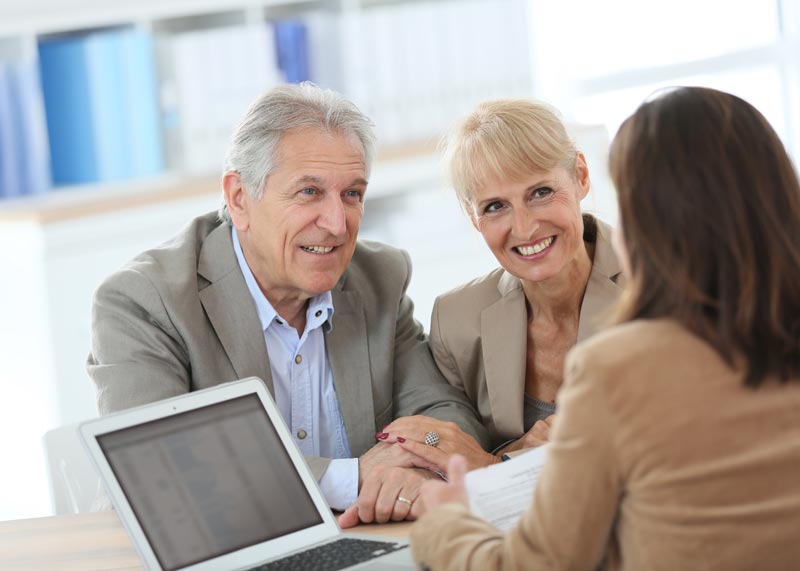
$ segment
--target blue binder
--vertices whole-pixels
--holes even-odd
[[[284,74],[287,83],[297,83],[310,80],[309,69],[308,48],[307,25],[302,21],[296,20],[275,21],[274,27],[278,60],[278,66]]]
[[[21,151],[15,137],[14,110],[11,104],[13,75],[11,65],[0,60],[0,197],[6,198],[18,196],[24,193],[23,182],[20,176]]]
[[[122,67],[125,71],[122,83],[122,89],[127,138],[129,142],[129,156],[132,176],[137,177],[151,176],[162,172],[164,168],[164,157],[160,119],[160,108],[154,59],[153,41],[151,35],[145,31],[133,29],[125,30],[122,37]]]
[[[124,103],[125,88],[123,82],[125,71],[122,66],[123,36],[121,30],[111,30],[90,34],[86,39],[86,61],[97,168],[97,182],[117,181],[130,178],[132,173],[129,140],[127,134],[126,107]]]
[[[50,150],[53,182],[56,186],[98,181],[97,153],[86,54],[87,36],[76,35],[42,39],[39,44],[40,69]]]
[[[28,195],[46,192],[51,187],[49,152],[43,104],[38,68],[34,60],[10,63],[11,77],[9,105],[12,111],[13,140],[19,150],[17,168],[21,182],[21,194]]]

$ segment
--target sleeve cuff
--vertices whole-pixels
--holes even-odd
[[[335,510],[343,511],[356,501],[358,493],[358,458],[350,459],[335,459],[331,460],[319,483],[322,492],[330,507]]]
[[[505,447],[514,442],[517,439],[512,438],[512,439],[507,440],[502,443],[494,448],[491,452],[491,454],[496,455],[501,450]]]

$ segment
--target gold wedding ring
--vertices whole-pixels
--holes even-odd
[[[396,501],[408,504],[410,506],[412,505],[412,501],[405,498],[399,495]]]

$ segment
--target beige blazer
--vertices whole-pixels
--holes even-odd
[[[145,252],[108,278],[95,293],[92,317],[92,345],[87,367],[96,386],[98,409],[103,414],[249,376],[259,376],[273,393],[271,371],[260,322],[233,250],[230,224],[219,222],[213,212],[192,221],[178,236],[158,248]],[[486,446],[488,439],[474,409],[461,392],[448,385],[435,366],[421,325],[414,320],[412,303],[405,293],[412,273],[407,253],[382,244],[360,241],[348,268],[331,293],[335,310],[330,331],[325,334],[326,349],[352,455],[359,456],[376,443],[374,434],[397,416],[424,414],[455,422]],[[317,478],[327,469],[327,459],[308,459]]]
[[[449,383],[463,392],[477,408],[484,425],[488,428],[493,447],[523,434],[524,389],[526,368],[527,318],[525,299],[520,280],[499,268],[437,298],[432,314],[430,341],[436,364]],[[585,239],[596,243],[592,269],[581,308],[578,336],[578,342],[588,338],[602,327],[601,316],[618,298],[622,292],[621,268],[611,246],[611,227],[589,215],[584,215]]]
[[[744,370],[729,367],[710,346],[670,320],[641,320],[608,329],[572,350],[567,358],[564,383],[557,398],[559,413],[553,428],[547,462],[539,477],[532,501],[516,529],[506,536],[456,503],[444,505],[426,514],[411,530],[414,555],[435,570],[481,569],[558,570],[594,569],[605,558],[610,569],[634,570],[783,571],[800,567],[800,377],[784,384],[771,380],[754,390],[743,385]]]

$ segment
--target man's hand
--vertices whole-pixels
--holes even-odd
[[[499,456],[513,451],[540,446],[549,442],[549,438],[551,427],[557,415],[551,415],[545,419],[536,421],[529,431],[520,438],[502,449],[496,454]]]
[[[414,520],[418,516],[419,506],[417,500],[421,486],[426,480],[441,479],[435,473],[424,469],[379,465],[370,470],[365,479],[356,503],[339,516],[339,523],[342,528],[353,527],[359,523],[384,523],[390,521]]]
[[[358,488],[360,492],[367,477],[374,471],[380,467],[394,467],[409,468],[416,467],[437,470],[436,466],[419,458],[412,453],[390,443],[383,442],[379,442],[358,459],[359,474]]]
[[[425,416],[408,416],[399,418],[384,428],[383,433],[387,435],[382,440],[388,443],[408,443],[415,442],[424,447],[425,434],[430,431],[436,432],[440,438],[438,446],[434,449],[428,446],[428,451],[423,448],[403,446],[406,450],[414,452],[417,458],[413,465],[433,469],[446,474],[448,465],[448,458],[453,454],[460,454],[466,458],[467,464],[469,470],[487,466],[497,462],[496,458],[490,453],[485,451],[475,439],[462,431],[458,425]]]

